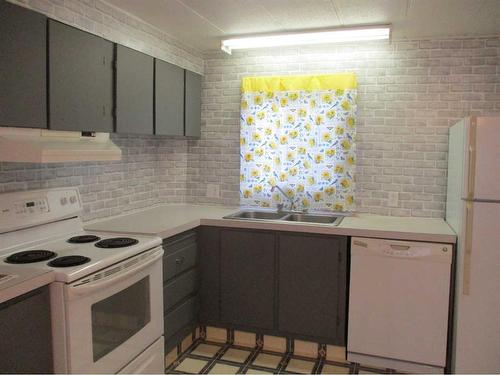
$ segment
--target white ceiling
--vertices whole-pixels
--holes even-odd
[[[500,34],[500,0],[106,0],[111,4],[128,12],[160,29],[188,45],[203,51],[219,48],[221,38],[229,36],[248,34],[371,24],[389,23],[393,24],[393,39],[441,36],[467,36]]]

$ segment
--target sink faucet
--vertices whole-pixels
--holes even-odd
[[[271,192],[274,192],[276,189],[289,201],[290,207],[289,206],[290,211],[293,211],[295,207],[295,203],[293,198],[288,196],[278,185],[274,185],[273,187],[272,185]],[[277,205],[278,211],[282,211],[283,207],[283,204],[279,204]]]

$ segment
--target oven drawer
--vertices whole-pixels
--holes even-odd
[[[183,303],[172,311],[165,315],[164,318],[165,340],[167,340],[171,337],[178,331],[196,319],[196,317],[198,306],[198,299],[196,295]]]
[[[196,242],[186,243],[187,246],[183,247],[179,250],[175,252],[165,255],[163,261],[163,277],[165,281],[170,279],[174,277],[178,274],[195,266],[197,262],[197,246]]]
[[[172,308],[183,299],[193,293],[197,290],[198,282],[198,271],[195,267],[194,269],[190,270],[169,282],[164,286],[163,291],[164,311],[166,312]]]

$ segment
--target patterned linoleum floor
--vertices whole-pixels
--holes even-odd
[[[166,370],[166,374],[177,374],[181,373],[200,374],[287,374],[361,374],[394,373],[391,369],[376,369],[364,367],[354,363],[344,363],[328,361],[324,359],[315,359],[296,356],[289,353],[280,353],[268,351],[258,348],[253,349],[234,345],[211,342],[198,339],[170,366]]]

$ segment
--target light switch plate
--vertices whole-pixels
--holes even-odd
[[[219,185],[211,184],[207,184],[207,188],[206,191],[207,197],[212,198],[219,198],[220,196]]]

